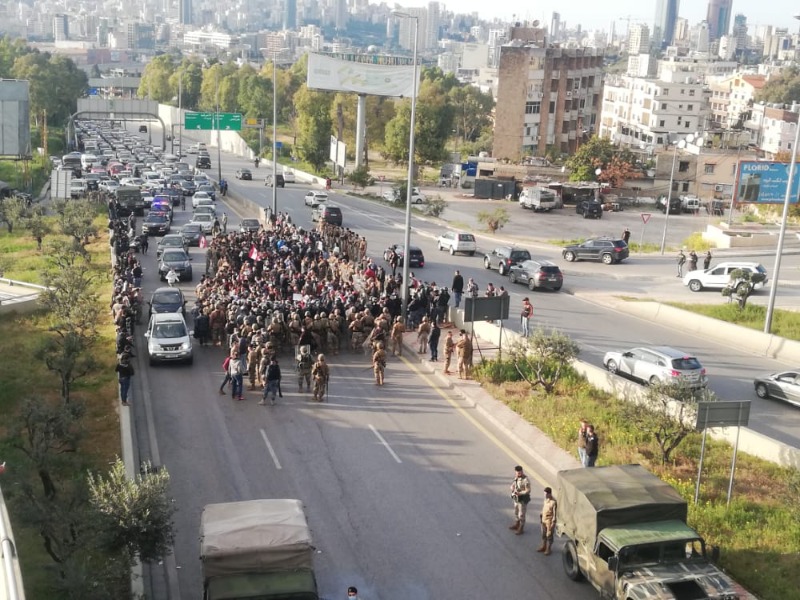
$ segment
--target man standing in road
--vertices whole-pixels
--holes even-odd
[[[281,372],[278,364],[277,357],[273,355],[267,368],[265,380],[265,386],[262,399],[259,404],[264,406],[269,395],[271,405],[274,405],[276,400],[276,395],[280,393]]]
[[[703,262],[703,266],[704,270],[710,269],[709,268],[711,263],[712,257],[710,250],[708,250]]]
[[[626,227],[623,231],[622,235],[622,239],[627,245],[629,242],[631,234],[630,229]]]
[[[528,297],[523,298],[523,304],[521,312],[521,324],[522,328],[521,332],[523,336],[527,338],[529,335],[529,322],[533,315],[533,307]]]
[[[471,340],[463,328],[460,332],[460,336],[456,346],[458,361],[458,365],[459,379],[469,379],[472,363],[472,358],[473,348]]]
[[[518,535],[523,534],[527,510],[527,505],[530,501],[531,497],[531,487],[530,482],[524,472],[523,467],[519,465],[515,467],[515,478],[511,485],[511,496],[514,503],[514,510],[515,522],[508,528]]]
[[[307,391],[311,391],[311,375],[313,364],[313,360],[310,351],[310,346],[306,345],[300,346],[300,353],[297,359],[296,369],[298,374],[298,391],[302,392],[303,388],[303,384],[305,381]]]
[[[593,425],[589,424],[586,429],[586,460],[585,467],[594,467],[599,453],[599,439],[594,429]]]
[[[459,270],[456,270],[452,283],[451,288],[452,292],[453,292],[455,308],[459,308],[464,289],[464,280]]]
[[[405,327],[403,324],[401,316],[397,316],[391,330],[392,350],[392,354],[398,356],[402,356],[403,340],[403,335],[405,331]]]
[[[319,354],[312,368],[312,375],[314,380],[313,397],[314,401],[322,402],[326,394],[329,378],[330,371],[323,354]]]
[[[536,552],[541,552],[545,555],[550,555],[555,531],[557,514],[557,503],[552,494],[552,489],[549,487],[544,488],[545,497],[542,510],[540,514],[540,520],[542,543]]]
[[[384,349],[384,342],[377,342],[375,351],[372,356],[372,363],[376,386],[384,386],[384,376],[386,365],[386,353]]]
[[[221,223],[222,227],[222,232],[223,234],[227,234],[227,228],[228,220],[227,213],[223,212]]]
[[[676,258],[677,262],[677,277],[680,278],[683,276],[683,267],[686,262],[686,256],[682,248]]]

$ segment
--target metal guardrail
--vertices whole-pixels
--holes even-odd
[[[0,554],[3,564],[0,570],[0,600],[24,600],[25,597],[20,567],[10,522],[1,489],[0,490]]]

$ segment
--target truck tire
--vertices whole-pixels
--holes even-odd
[[[583,580],[583,575],[580,569],[578,561],[577,552],[574,542],[570,540],[565,543],[562,552],[562,562],[565,573],[570,580],[578,582]]]

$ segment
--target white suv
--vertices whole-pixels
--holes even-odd
[[[706,371],[696,357],[689,355],[682,351],[665,346],[635,348],[622,352],[612,351],[605,354],[603,364],[610,373],[625,375],[638,380],[646,384],[673,384],[684,385],[691,388],[705,388],[708,382]]]
[[[683,280],[684,285],[688,286],[691,291],[698,292],[704,289],[724,289],[730,282],[730,274],[737,269],[749,271],[754,274],[760,274],[764,276],[763,281],[755,283],[754,288],[763,287],[767,281],[766,275],[767,271],[763,265],[753,262],[725,262],[714,266],[706,270],[699,270],[691,271],[684,275]]]
[[[449,231],[440,236],[437,240],[438,250],[448,250],[451,255],[460,252],[466,253],[473,257],[477,249],[477,244],[474,235],[470,233]]]
[[[151,317],[147,330],[144,335],[147,340],[147,351],[150,364],[152,365],[158,362],[185,362],[192,365],[193,356],[191,336],[192,332],[188,330],[187,326],[183,317],[180,313],[154,313]]]

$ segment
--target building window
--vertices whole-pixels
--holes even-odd
[[[685,182],[683,183],[682,184],[682,191],[685,192],[689,192],[689,190],[690,182]]]
[[[694,89],[690,89],[689,92],[689,96],[693,96],[695,95],[695,91]]]
[[[661,110],[667,110],[667,105],[666,103],[662,103],[661,106]]]
[[[688,172],[690,163],[687,161],[680,161],[679,164],[679,172]]]
[[[683,88],[681,88],[680,93],[683,95],[685,95],[686,90]]]
[[[691,124],[690,120],[689,122],[688,120],[685,124],[686,129],[687,128],[690,128]]]
[[[687,111],[691,112],[692,110],[693,112],[693,104],[688,104],[687,107]]]
[[[663,137],[659,136],[657,139],[657,143],[659,144],[663,144]]]
[[[555,101],[551,101],[549,107],[549,112],[550,114],[554,114],[555,112],[555,108],[556,104]]]
[[[667,96],[669,91],[669,89],[664,89],[660,91],[662,91],[662,95]]]
[[[665,120],[659,120],[659,127],[664,127],[665,125]]]
[[[541,102],[526,102],[525,110],[525,114],[540,114]]]
[[[715,165],[710,163],[706,163],[704,166],[704,170],[705,174],[713,174],[715,169]]]

